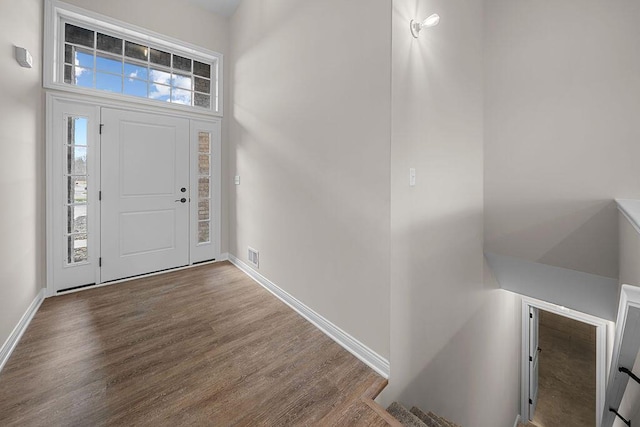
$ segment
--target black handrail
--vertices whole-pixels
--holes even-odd
[[[628,420],[623,417],[614,409],[613,408],[609,408],[609,411],[612,412],[619,418],[629,427],[631,427],[631,420]]]
[[[637,376],[630,370],[624,367],[619,367],[619,372],[627,374],[629,377],[639,384],[640,384],[640,378]]]

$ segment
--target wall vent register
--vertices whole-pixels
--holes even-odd
[[[259,268],[259,253],[258,251],[254,249],[249,247],[248,250],[248,260],[251,265],[257,268]]]

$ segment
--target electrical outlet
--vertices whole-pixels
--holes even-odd
[[[240,177],[241,176],[237,175],[234,177],[234,181],[235,185],[240,185]]]

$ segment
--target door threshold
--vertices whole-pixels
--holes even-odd
[[[193,268],[216,263],[226,261],[225,257],[220,257],[207,261],[195,263],[189,265],[172,268],[153,272],[110,281],[97,284],[92,284],[79,286],[59,291],[56,292],[53,296],[60,296],[103,287],[127,282],[143,278],[146,278]]]

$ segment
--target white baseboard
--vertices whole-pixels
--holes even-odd
[[[0,349],[0,371],[1,371],[9,359],[11,355],[28,326],[31,321],[38,310],[44,299],[45,289],[41,289],[9,336]]]
[[[266,278],[242,261],[233,255],[229,253],[229,260],[242,271],[270,292],[319,329],[329,337],[359,359],[385,378],[389,378],[389,362],[369,348],[311,309],[291,295]]]
[[[519,424],[521,420],[521,416],[519,413],[516,417],[513,427],[518,427]]]

